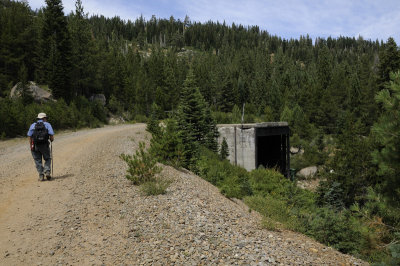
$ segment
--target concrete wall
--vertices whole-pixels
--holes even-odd
[[[219,126],[218,129],[220,136],[218,140],[219,144],[221,144],[224,137],[225,137],[228,145],[229,151],[229,156],[228,158],[231,163],[235,165],[236,164],[244,168],[249,171],[255,169],[256,165],[255,129],[254,127],[246,128],[241,129],[241,126],[231,125],[224,126]]]

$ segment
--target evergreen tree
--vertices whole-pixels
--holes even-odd
[[[205,147],[216,153],[218,152],[218,145],[217,140],[219,136],[219,133],[217,128],[216,123],[211,114],[211,111],[207,104],[205,104],[206,106],[204,111],[205,123],[204,141],[202,143]]]
[[[75,4],[76,9],[74,13],[69,16],[68,26],[71,37],[72,44],[71,57],[72,64],[71,79],[72,90],[75,95],[83,95],[88,97],[99,87],[97,73],[98,66],[95,54],[97,52],[96,47],[91,35],[91,31],[87,16],[84,12],[81,0],[77,0]]]
[[[229,156],[229,150],[227,142],[225,136],[222,141],[220,150],[220,154],[219,154],[221,159],[223,160],[228,158]]]
[[[171,118],[165,120],[165,127],[159,127],[155,133],[152,133],[151,146],[150,152],[156,157],[158,158],[160,162],[168,164],[177,167],[187,166],[185,163],[185,146],[182,140],[177,121]]]
[[[181,96],[180,103],[178,109],[178,123],[181,134],[182,142],[185,147],[185,162],[187,167],[193,167],[197,158],[199,145],[205,145],[206,147],[215,151],[217,150],[216,137],[218,133],[217,132],[215,123],[211,117],[211,113],[195,82],[195,77],[192,70],[190,70],[185,81]]]
[[[184,153],[185,158],[184,165],[190,168],[194,167],[198,154],[198,150],[199,142],[202,138],[202,128],[205,122],[203,116],[204,100],[203,100],[199,90],[196,86],[193,72],[191,69],[185,81],[183,89],[181,93],[180,103],[178,107],[178,125],[180,130],[182,142],[184,146],[185,154]]]
[[[374,161],[379,167],[379,175],[385,178],[384,183],[391,200],[398,205],[398,200],[400,197],[400,149],[399,151],[400,143],[400,71],[392,74],[390,85],[387,89],[382,90],[377,94],[376,99],[377,103],[382,104],[383,110],[378,122],[374,124],[372,130],[376,140],[381,147],[373,152]]]
[[[161,103],[162,109],[166,111],[170,111],[177,107],[179,96],[179,89],[177,77],[177,62],[176,64],[177,59],[175,55],[171,52],[169,52],[166,57],[163,75],[163,89],[159,91],[159,96],[157,93],[156,97],[162,98],[159,100]]]
[[[23,104],[26,105],[31,104],[33,101],[34,100],[32,95],[30,91],[29,90],[28,76],[27,69],[25,65],[26,64],[22,64],[18,76],[18,78],[20,82],[19,88],[21,91],[21,96]]]
[[[37,41],[34,34],[34,17],[27,3],[28,2],[18,1],[1,0],[0,3],[0,97],[5,95],[6,90],[10,89],[15,84],[21,80],[18,80],[20,71],[23,64],[26,72],[26,80],[33,80],[35,53]]]
[[[153,138],[155,138],[159,137],[161,129],[159,125],[159,115],[160,109],[156,103],[153,103],[151,107],[150,115],[149,120],[147,124],[146,130],[151,133]]]
[[[327,180],[320,190],[320,202],[327,203],[335,207],[349,207],[356,202],[363,203],[366,198],[366,193],[368,187],[376,184],[375,174],[375,168],[371,167],[372,163],[371,150],[372,143],[370,139],[365,137],[360,134],[363,130],[362,125],[356,120],[354,115],[349,112],[346,115],[345,123],[338,137],[338,149],[331,160],[328,164],[329,169],[333,169],[332,173],[327,173]],[[337,195],[339,198],[331,198],[331,195]]]
[[[44,10],[44,18],[41,39],[41,59],[44,66],[45,74],[45,81],[47,81],[55,97],[59,98],[63,98],[69,101],[73,95],[71,88],[70,76],[71,74],[71,42],[69,33],[67,27],[67,20],[64,14],[61,0],[46,0],[46,6]]]
[[[390,73],[396,71],[400,69],[400,52],[398,48],[396,43],[392,37],[390,37],[385,45],[383,46],[379,56],[378,79],[378,83],[380,90],[385,89],[386,84],[390,81]]]

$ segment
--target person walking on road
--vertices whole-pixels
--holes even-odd
[[[39,113],[37,117],[37,121],[32,124],[29,129],[27,135],[29,137],[29,141],[33,158],[35,163],[36,168],[39,174],[39,181],[43,181],[46,175],[47,180],[51,180],[51,156],[49,144],[49,139],[52,143],[54,140],[54,132],[51,124],[47,122],[47,115],[44,113]],[[42,163],[42,157],[44,161],[44,166]]]

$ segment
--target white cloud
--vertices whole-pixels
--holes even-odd
[[[359,29],[359,33],[358,34],[365,37],[365,39],[370,39],[374,40],[377,39],[386,41],[389,37],[393,37],[396,41],[399,46],[400,44],[400,30],[399,32],[400,26],[400,13],[399,9],[394,11],[386,14],[385,16],[379,17],[371,21],[370,23]]]
[[[246,25],[259,25],[261,28],[279,36],[297,38],[301,35],[309,34],[315,37],[319,36],[324,37],[331,36],[335,37],[342,36],[356,37],[360,34],[368,38],[382,38],[384,32],[394,34],[399,27],[400,6],[396,0],[387,0],[378,2],[373,0],[351,0],[353,1],[343,0],[330,1],[322,0],[289,0],[283,1],[263,0],[259,1],[253,0],[243,1],[233,0],[229,1],[216,0],[212,1],[206,0],[191,1],[179,0],[179,4],[185,8],[187,14],[194,20],[204,22],[210,20],[215,20],[239,23]]]
[[[85,12],[94,15],[98,14],[108,17],[118,16],[124,19],[136,20],[141,14],[148,20],[154,15],[159,18],[168,18],[172,15],[177,19],[183,19],[186,14],[193,21],[205,22],[210,20],[215,21],[247,25],[258,25],[262,29],[285,38],[297,38],[301,35],[308,34],[312,37],[335,37],[342,36],[357,37],[361,35],[366,39],[386,39],[390,36],[400,38],[398,31],[400,24],[400,6],[397,0],[383,0],[379,1],[371,0],[259,0],[177,0],[170,1],[166,0],[136,0],[132,1],[122,0],[107,1],[103,0],[82,0]],[[64,12],[68,14],[75,9],[75,0],[63,0]],[[30,0],[30,5],[34,9],[45,5],[44,0]]]

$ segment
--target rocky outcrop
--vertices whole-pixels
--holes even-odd
[[[89,100],[92,101],[99,101],[104,107],[106,104],[106,98],[104,94],[94,94],[90,96]]]
[[[27,91],[33,98],[36,102],[40,102],[40,103],[52,101],[55,101],[52,94],[48,91],[38,86],[35,82],[31,81],[29,81],[27,85]],[[21,85],[21,82],[19,82],[11,89],[10,96],[12,98],[17,98],[22,96],[23,89]]]

